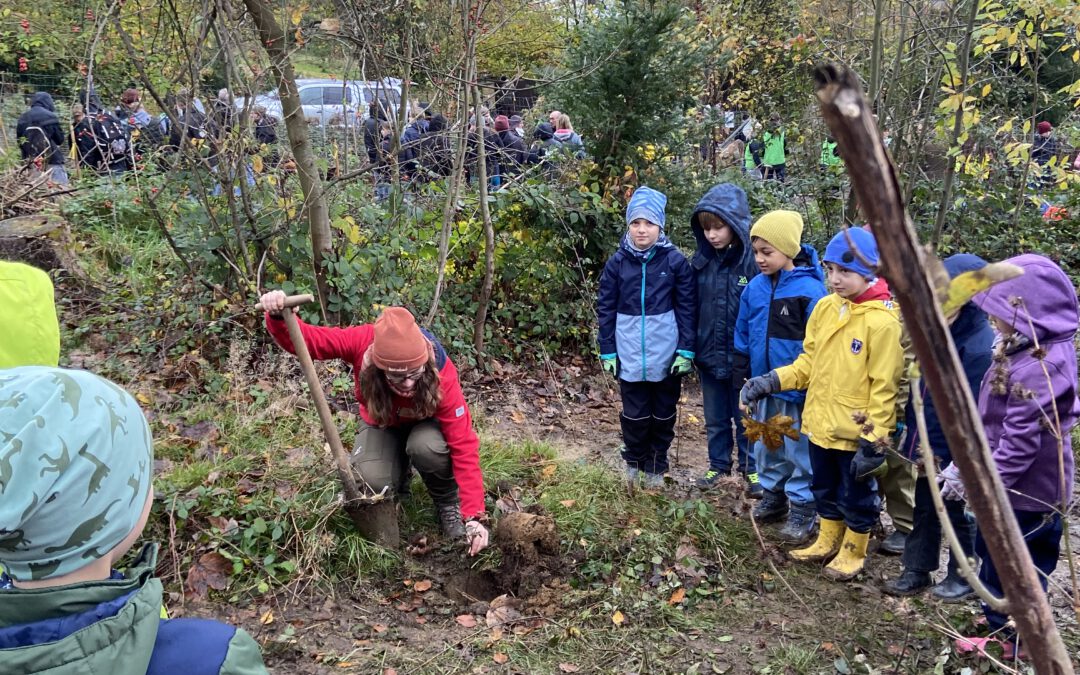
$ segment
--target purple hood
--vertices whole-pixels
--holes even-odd
[[[974,296],[974,302],[986,313],[1004,320],[1029,339],[1037,339],[1040,343],[1070,340],[1076,333],[1080,316],[1076,292],[1069,278],[1059,266],[1045,257],[1034,254],[1024,254],[1004,261],[1021,267],[1024,271],[1023,275],[995,285],[986,291]]]
[[[1004,320],[1028,338],[1037,338],[1043,353],[1041,360],[1032,345],[1012,350],[1003,358],[996,358],[984,377],[979,395],[979,411],[998,472],[1014,509],[1035,512],[1046,512],[1065,507],[1071,502],[1073,489],[1073,458],[1070,433],[1079,416],[1077,356],[1072,339],[1077,330],[1078,304],[1072,284],[1062,270],[1047,258],[1029,254],[1007,260],[1025,270],[1022,276],[998,284],[974,297],[974,302],[989,314]],[[1044,423],[1055,409],[1061,421],[1062,445]],[[1064,487],[1059,467],[1059,462],[1064,467]]]

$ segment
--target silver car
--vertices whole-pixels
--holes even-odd
[[[393,78],[387,78],[381,82],[348,81],[325,79],[300,79],[296,81],[305,120],[325,126],[344,124],[346,119],[363,119],[367,117],[369,104],[377,98],[389,107],[398,107],[401,99],[401,81]],[[255,96],[251,106],[265,106],[268,113],[279,119],[283,118],[281,103],[278,92],[274,90]],[[237,98],[235,102],[238,109],[246,105],[246,98]]]

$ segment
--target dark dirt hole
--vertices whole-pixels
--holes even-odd
[[[476,570],[467,570],[461,573],[453,575],[445,582],[444,589],[446,594],[450,599],[463,605],[467,605],[478,602],[489,602],[505,592],[496,574],[492,571]]]

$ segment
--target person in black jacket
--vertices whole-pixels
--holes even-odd
[[[522,122],[520,117],[516,115],[509,119],[501,115],[496,118],[495,125],[498,132],[500,151],[500,164],[504,175],[511,176],[519,173],[522,166],[528,162],[528,151],[522,139],[520,130]]]
[[[17,122],[16,135],[20,142],[21,155],[24,161],[34,162],[38,169],[47,174],[51,182],[61,185],[67,185],[69,181],[64,165],[64,153],[63,149],[66,145],[66,137],[55,111],[55,106],[51,95],[46,92],[37,92],[32,96],[29,109],[20,116]]]
[[[363,123],[363,137],[365,147],[369,161],[373,165],[377,165],[379,160],[381,141],[380,122],[385,120],[385,114],[376,100],[373,100],[369,105],[368,116]]]
[[[453,151],[448,137],[447,120],[442,114],[435,113],[428,122],[428,131],[421,137],[419,153],[419,161],[422,168],[421,172],[429,177],[433,176],[442,177],[449,176],[453,169]]]

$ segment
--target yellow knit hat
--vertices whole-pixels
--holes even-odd
[[[765,214],[756,221],[750,230],[751,238],[758,237],[768,242],[779,251],[788,257],[794,259],[798,254],[801,248],[801,237],[804,226],[802,218],[798,212],[787,210],[776,210]]]

